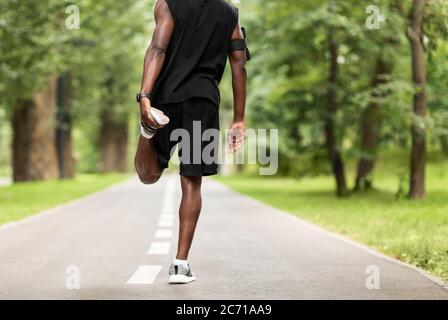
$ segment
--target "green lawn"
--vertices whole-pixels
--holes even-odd
[[[86,174],[80,175],[72,180],[19,183],[4,187],[0,187],[0,225],[2,224],[20,219],[38,212],[75,199],[96,191],[100,190],[115,183],[122,181],[128,177],[127,174],[107,174],[103,175],[97,174]]]
[[[370,246],[382,252],[427,270],[448,280],[448,161],[434,161],[429,164],[427,169],[427,183],[428,195],[425,200],[413,201],[403,198],[397,199],[396,195],[399,183],[399,176],[402,172],[404,158],[397,160],[389,157],[379,164],[375,181],[376,190],[367,193],[352,195],[345,199],[337,199],[333,194],[333,179],[327,176],[299,179],[276,177],[244,176],[221,177],[217,179],[236,190],[291,213]]]

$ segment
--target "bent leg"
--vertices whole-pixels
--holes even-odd
[[[158,154],[156,149],[154,145],[154,139],[147,139],[141,136],[140,135],[134,163],[136,170],[141,181],[145,184],[153,184],[157,182],[160,178],[163,170],[159,165],[158,160]]]
[[[189,252],[200,213],[202,204],[201,193],[201,189],[202,177],[200,176],[191,177],[185,176],[181,176],[182,199],[179,212],[180,223],[179,228],[179,234],[178,249],[176,258],[180,260],[187,260]]]

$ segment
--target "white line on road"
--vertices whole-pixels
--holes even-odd
[[[172,236],[172,230],[168,229],[158,229],[155,234],[155,238],[171,238]]]
[[[174,214],[175,211],[173,206],[168,207],[164,205],[162,211],[162,215],[170,215]]]
[[[173,219],[162,218],[164,219],[160,219],[158,225],[159,227],[170,228],[172,227],[174,222]]]
[[[149,255],[166,255],[169,253],[170,245],[172,243],[168,242],[152,242],[152,243],[148,252]]]
[[[175,205],[173,200],[175,192],[175,181],[174,177],[169,176],[166,184],[165,191],[162,202],[162,206],[161,215],[158,223],[159,227],[163,227],[164,229],[157,229],[154,237],[160,239],[162,238],[167,239],[171,238],[173,233],[171,229],[167,229],[173,227],[175,216]],[[141,265],[128,281],[127,284],[152,284],[158,275],[162,267],[154,265]],[[148,255],[167,255],[170,249],[171,243],[167,241],[165,242],[161,242],[153,241],[148,251]]]
[[[169,214],[163,214],[159,217],[162,219],[168,219],[166,220],[170,219],[174,219],[175,217],[175,215],[171,213]]]
[[[127,284],[152,284],[156,278],[162,268],[162,266],[156,265],[141,265],[127,282]]]

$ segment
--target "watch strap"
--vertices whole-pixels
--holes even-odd
[[[151,99],[152,94],[150,93],[149,93],[142,92],[138,93],[136,98],[137,102],[140,102],[141,98],[146,98]]]

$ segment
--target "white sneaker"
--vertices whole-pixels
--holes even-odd
[[[181,265],[175,265],[174,263],[170,265],[169,274],[169,283],[172,284],[186,284],[190,282],[195,281],[196,279],[195,275],[191,272],[191,269],[189,265],[190,264],[186,265],[179,264]]]
[[[168,124],[170,120],[163,112],[151,106],[150,113],[153,118],[159,125],[164,126]]]
[[[157,109],[152,107],[150,110],[150,113],[152,117],[159,125],[163,126],[167,125],[170,121],[168,117],[164,115],[161,111]],[[144,138],[149,139],[153,138],[156,133],[157,129],[156,129],[152,127],[148,124],[142,122],[141,125],[141,134]]]

